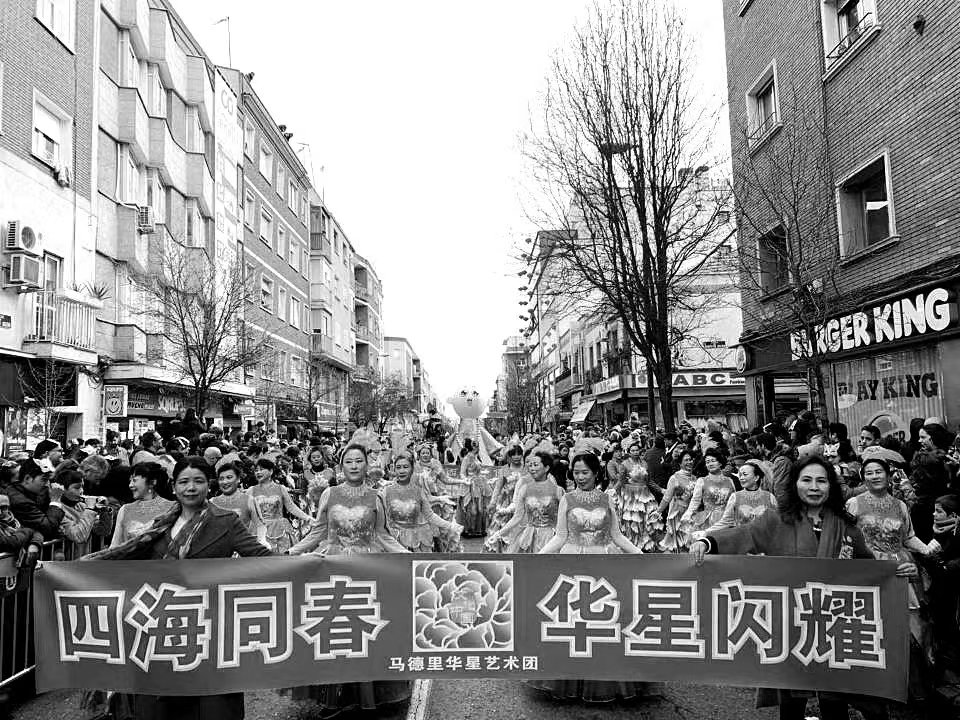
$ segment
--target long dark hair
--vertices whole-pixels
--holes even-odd
[[[567,473],[568,480],[573,481],[573,469],[577,462],[581,462],[586,465],[589,470],[594,473],[596,480],[596,487],[606,490],[607,480],[605,472],[603,470],[603,465],[598,457],[592,453],[586,452],[577,454],[571,459]]]
[[[784,522],[793,524],[801,520],[805,513],[805,504],[801,501],[797,488],[797,483],[804,470],[811,465],[817,465],[825,470],[829,486],[828,497],[824,505],[837,516],[850,522],[855,522],[846,511],[842,487],[840,483],[834,466],[818,456],[811,456],[793,465],[788,483],[783,486],[778,498],[778,508],[781,518]]]

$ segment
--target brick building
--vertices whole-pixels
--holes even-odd
[[[906,433],[910,418],[937,415],[955,424],[960,417],[960,319],[957,306],[960,265],[955,261],[960,234],[960,140],[956,132],[956,108],[960,106],[960,4],[947,0],[907,3],[900,0],[828,0],[797,3],[790,0],[724,0],[729,105],[735,178],[764,158],[783,159],[804,142],[814,157],[823,158],[823,178],[811,176],[811,203],[817,203],[823,227],[811,228],[800,222],[788,232],[772,217],[769,235],[742,221],[742,213],[760,215],[750,193],[738,187],[740,246],[757,248],[756,276],[742,275],[744,322],[740,363],[746,375],[749,423],[759,424],[794,408],[782,390],[782,381],[802,379],[811,366],[801,361],[812,352],[822,369],[827,416],[845,422],[852,431],[870,421],[887,433]],[[780,297],[801,302],[805,293],[815,293],[812,305],[826,310],[804,337],[795,337],[771,320]],[[774,246],[794,251],[791,236],[807,238],[806,254],[813,259],[799,275],[777,261]]]
[[[0,427],[8,442],[0,450],[10,452],[32,446],[47,433],[71,437],[96,432],[96,418],[83,415],[83,407],[96,403],[97,390],[78,369],[97,371],[95,316],[101,303],[94,287],[95,218],[94,177],[95,168],[93,111],[96,56],[96,3],[91,0],[38,3],[33,0],[10,0],[0,4],[0,151],[0,268]],[[60,377],[51,393],[35,386],[35,379]]]
[[[269,356],[247,377],[256,387],[256,417],[269,427],[291,431],[293,427],[310,425],[311,412],[305,400],[308,385],[311,341],[310,293],[309,176],[289,143],[291,135],[285,126],[277,124],[251,84],[251,76],[229,68],[219,68],[238,97],[243,132],[242,195],[243,220],[242,253],[246,273],[259,290],[258,304],[249,306],[245,323],[249,331],[267,334],[271,339]]]

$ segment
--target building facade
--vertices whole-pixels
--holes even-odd
[[[335,430],[347,421],[345,413],[348,404],[348,392],[355,361],[353,321],[354,303],[353,269],[352,264],[353,248],[341,226],[316,192],[310,191],[311,253],[310,299],[313,330],[311,352],[311,363],[316,389],[314,401],[319,424],[324,428]],[[337,254],[332,250],[337,244]]]
[[[245,274],[254,288],[256,297],[247,307],[246,327],[248,332],[268,335],[271,340],[268,352],[258,368],[248,368],[248,381],[256,387],[255,418],[281,433],[291,434],[296,426],[304,429],[311,424],[312,409],[305,399],[309,385],[312,328],[310,290],[309,176],[290,145],[291,134],[275,121],[251,84],[251,76],[229,68],[220,68],[239,100],[238,108],[243,131],[242,194],[241,198],[243,229],[240,251]]]
[[[774,267],[762,292],[745,295],[741,361],[747,380],[748,415],[752,425],[772,420],[786,412],[777,383],[789,378],[816,387],[815,368],[822,377],[824,414],[854,429],[871,422],[890,434],[905,435],[911,418],[937,416],[955,424],[960,415],[956,248],[960,233],[960,209],[954,200],[960,190],[960,156],[952,111],[960,102],[954,49],[960,42],[960,5],[944,0],[925,4],[921,11],[896,0],[855,0],[800,4],[779,0],[760,3],[724,0],[729,103],[735,176],[761,160],[784,157],[798,136],[811,148],[824,147],[825,178],[812,177],[827,222],[819,235],[806,223],[779,233],[779,243],[788,244],[792,232],[818,238],[814,251],[820,262],[799,279]],[[765,321],[775,310],[778,297],[793,298],[801,289],[814,292],[826,310],[808,332]],[[740,244],[769,247],[769,239],[740,225]],[[816,406],[821,393],[815,392],[809,401]]]
[[[354,297],[353,318],[353,328],[355,339],[355,356],[354,379],[359,382],[368,382],[376,376],[380,370],[380,357],[384,350],[384,342],[381,318],[383,299],[382,285],[372,264],[364,257],[355,252],[352,257],[353,265],[353,293]],[[340,252],[345,257],[350,248],[345,242],[341,242]],[[335,247],[334,254],[338,251]]]
[[[48,433],[73,437],[96,433],[98,417],[84,413],[84,409],[97,403],[96,315],[102,303],[94,275],[96,183],[95,127],[93,121],[98,24],[94,0],[48,3],[14,0],[0,10],[0,175],[0,218],[2,283],[0,287],[0,426],[6,438],[6,452],[30,448]]]

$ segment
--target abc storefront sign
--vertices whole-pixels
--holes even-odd
[[[956,292],[942,287],[936,287],[928,290],[875,305],[867,309],[833,318],[815,328],[815,354],[823,355],[880,345],[907,338],[935,334],[957,326],[958,316]],[[794,359],[810,355],[809,348],[802,338],[795,335],[792,339]]]

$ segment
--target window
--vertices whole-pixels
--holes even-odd
[[[0,135],[3,131],[2,117],[3,103],[3,73],[4,67],[2,62],[0,62]]]
[[[268,149],[264,143],[261,143],[259,161],[259,171],[267,180],[272,182],[273,176],[273,153]]]
[[[43,284],[43,289],[48,291],[55,290],[61,287],[62,269],[62,258],[48,253],[44,253],[43,276],[42,280]]]
[[[309,254],[307,250],[303,249],[301,252],[301,262],[300,271],[303,276],[307,277],[308,270],[309,266]]]
[[[259,231],[260,237],[268,246],[273,247],[273,219],[271,214],[261,207],[260,218],[260,227]]]
[[[34,94],[33,117],[33,154],[47,164],[55,168],[59,167],[67,163],[71,153],[72,118],[61,110],[44,96],[35,89]]]
[[[256,213],[256,205],[254,196],[251,192],[247,191],[244,196],[244,224],[251,229],[254,229]]]
[[[310,307],[306,302],[301,305],[301,322],[300,329],[306,332],[310,332]]]
[[[294,270],[299,270],[298,264],[299,264],[300,251],[296,242],[291,238],[289,243],[288,254],[288,262]]]
[[[199,116],[197,108],[189,106],[186,110],[186,126],[185,130],[186,138],[186,148],[188,152],[204,153],[204,135],[202,127],[199,120]]]
[[[305,385],[304,378],[304,373],[303,369],[304,365],[304,361],[299,357],[295,356],[291,358],[291,383],[296,386],[301,387]]]
[[[255,128],[252,122],[248,118],[244,124],[244,152],[247,156],[252,158],[254,154],[254,150],[256,135]]]
[[[279,353],[279,363],[277,380],[282,383],[287,383],[289,379],[288,370],[288,352],[281,350]]]
[[[192,247],[201,247],[205,246],[205,228],[202,216],[199,211],[198,205],[195,199],[186,200],[185,207],[185,244]]]
[[[146,194],[146,205],[153,209],[154,222],[162,224],[165,223],[166,211],[165,201],[166,197],[166,191],[162,183],[158,170],[151,168],[147,171]]]
[[[288,207],[295,212],[298,206],[297,203],[297,187],[295,181],[291,178],[288,183],[287,196]],[[321,233],[325,232],[325,228],[321,227]]]
[[[281,163],[278,163],[277,168],[277,172],[276,189],[278,194],[282,197],[286,186],[286,173],[284,167]]]
[[[270,346],[265,346],[263,358],[261,362],[261,378],[268,380],[273,380],[276,376],[276,372],[277,354],[274,348]]]
[[[140,197],[139,186],[139,169],[129,149],[129,145],[119,144],[117,155],[117,186],[116,197],[119,202],[130,204],[139,204]]]
[[[256,267],[253,263],[249,262],[245,262],[244,268],[245,272],[244,280],[248,287],[252,285],[253,281],[256,276]]]
[[[824,0],[821,6],[821,15],[824,39],[824,49],[828,68],[843,57],[861,40],[873,34],[879,27],[876,17],[875,0]]]
[[[121,31],[119,39],[118,50],[119,54],[118,59],[118,84],[127,87],[136,87],[140,78],[140,70],[139,63],[130,39],[129,31]]]
[[[154,65],[150,65],[147,72],[148,78],[148,107],[149,113],[153,116],[162,117],[166,117],[166,92],[163,86],[159,73],[158,66]]]
[[[289,321],[292,326],[299,328],[301,325],[301,305],[299,299],[291,296],[290,300]]]
[[[261,286],[260,303],[262,308],[272,313],[274,309],[273,305],[274,301],[274,283],[272,279],[263,276],[261,279]]]
[[[763,139],[779,126],[779,105],[777,92],[776,69],[776,63],[772,62],[756,80],[746,95],[746,101],[748,117],[748,142],[752,144]]]
[[[62,42],[73,51],[74,42],[75,9],[75,0],[37,0],[36,7],[36,18]]]
[[[884,152],[853,173],[839,184],[837,190],[838,220],[841,235],[840,240],[842,255],[847,256],[876,244],[896,234],[893,207],[888,155]]]
[[[278,289],[278,297],[277,314],[280,319],[286,321],[287,319],[287,289],[282,287]]]
[[[758,239],[758,260],[761,290],[764,295],[773,293],[787,286],[789,279],[789,254],[786,234],[783,226],[778,226]]]
[[[278,224],[276,250],[277,254],[282,258],[286,252],[287,235],[286,230],[283,226]]]

